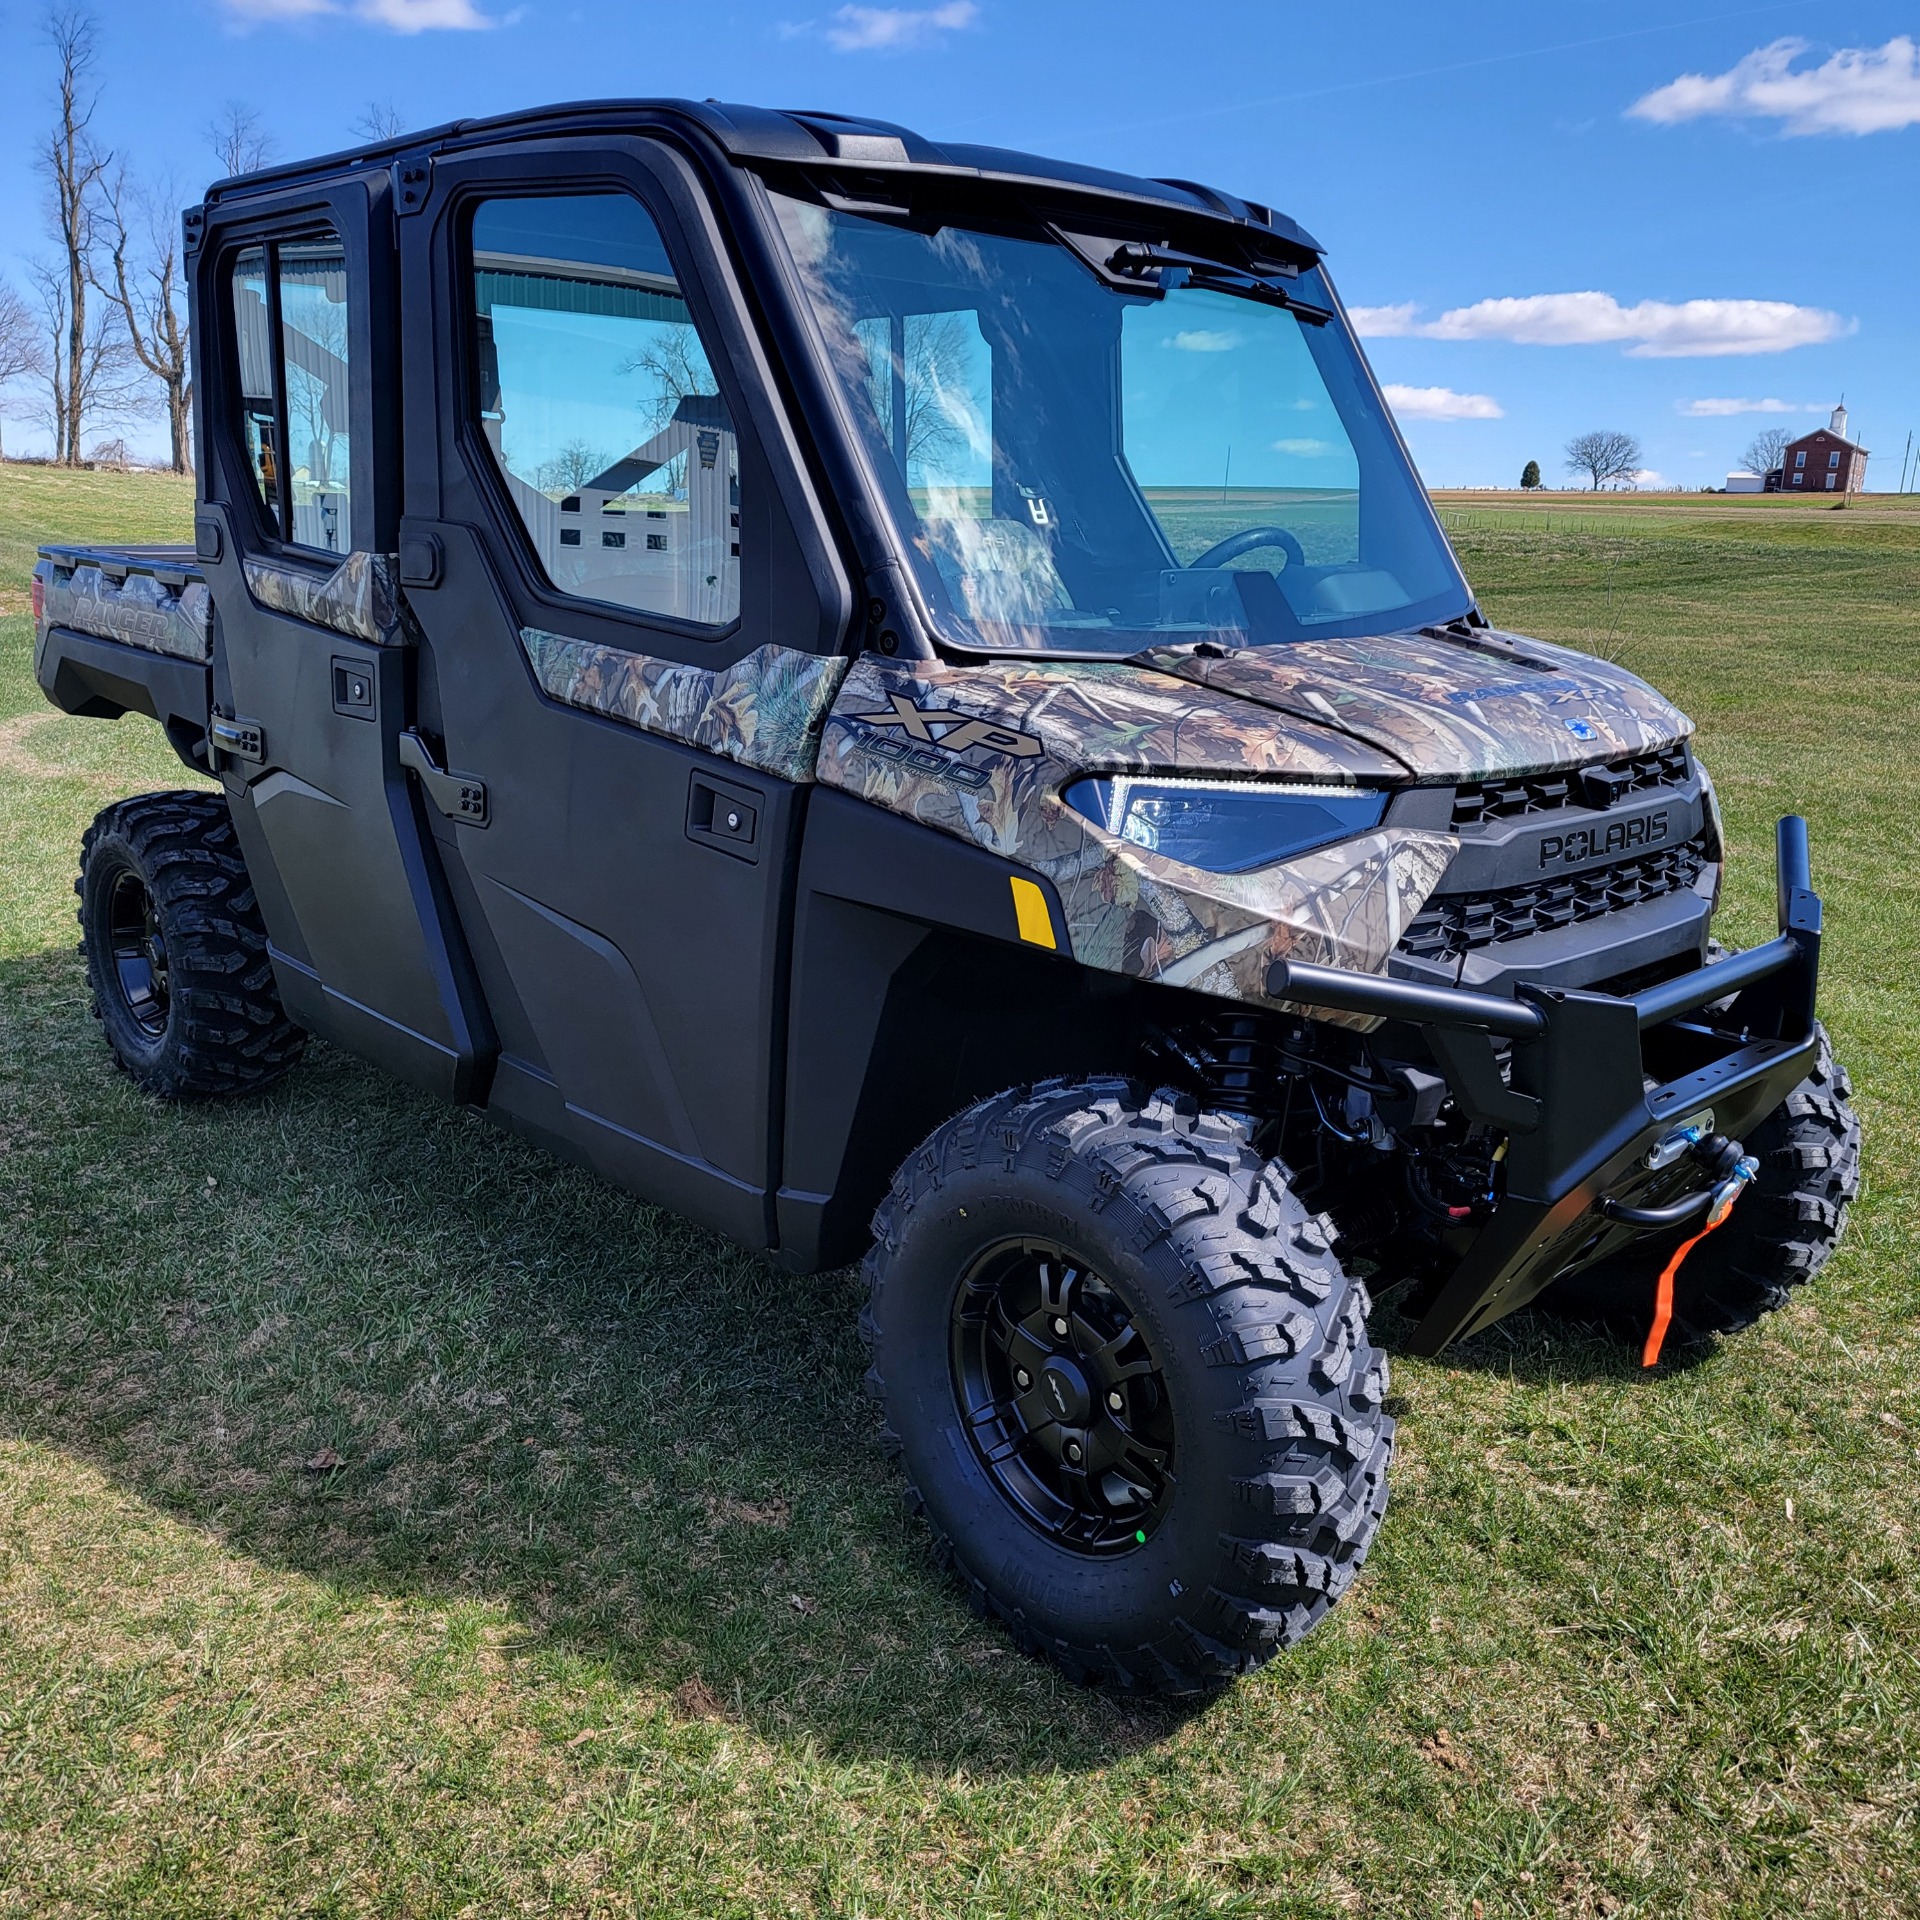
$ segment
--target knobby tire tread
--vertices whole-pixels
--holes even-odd
[[[1368,1339],[1366,1290],[1333,1257],[1331,1221],[1310,1213],[1291,1191],[1285,1167],[1254,1152],[1237,1117],[1196,1112],[1190,1102],[1116,1080],[1018,1087],[969,1109],[939,1129],[903,1165],[875,1217],[862,1328],[871,1361],[865,1385],[885,1414],[888,1396],[878,1357],[891,1267],[913,1215],[956,1174],[995,1166],[1012,1182],[1039,1176],[1067,1200],[1112,1213],[1164,1285],[1169,1316],[1227,1388],[1213,1418],[1214,1448],[1201,1468],[1229,1476],[1238,1520],[1169,1629],[1137,1645],[1086,1644],[1039,1630],[1018,1603],[1001,1596],[939,1530],[908,1470],[907,1507],[929,1519],[939,1559],[965,1583],[976,1612],[1001,1620],[1024,1650],[1049,1658],[1076,1681],[1179,1694],[1216,1685],[1251,1671],[1311,1629],[1360,1572],[1384,1513],[1395,1422],[1384,1413],[1389,1364]],[[901,1458],[900,1435],[883,1423],[881,1445]]]
[[[137,796],[104,809],[85,832],[76,891],[92,1013],[101,1023],[116,1061],[143,1090],[165,1099],[193,1099],[254,1092],[282,1077],[300,1059],[307,1036],[287,1018],[278,996],[262,920],[224,795],[199,791],[168,791]],[[115,964],[102,927],[94,926],[90,878],[104,885],[108,870],[124,863],[140,873],[151,895],[167,941],[171,1011],[166,1031],[157,1044],[147,1044],[109,1012],[117,991],[108,974]]]
[[[1744,1143],[1760,1164],[1753,1184],[1724,1225],[1694,1247],[1675,1278],[1671,1340],[1698,1341],[1743,1330],[1787,1302],[1825,1266],[1844,1234],[1849,1209],[1861,1186],[1861,1132],[1848,1073],[1835,1059],[1823,1025],[1814,1068]],[[1559,1281],[1544,1297],[1545,1305],[1566,1317],[1598,1321],[1633,1339],[1643,1337],[1651,1314],[1655,1280],[1688,1229],[1653,1236],[1593,1268]]]

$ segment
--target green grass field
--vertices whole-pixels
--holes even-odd
[[[1920,1910],[1920,1290],[1915,1190],[1920,903],[1902,838],[1920,811],[1920,514],[1870,503],[1838,515],[1582,501],[1446,503],[1469,571],[1497,620],[1622,658],[1694,713],[1731,822],[1730,937],[1771,931],[1770,821],[1789,807],[1807,813],[1831,931],[1824,1003],[1868,1121],[1868,1187],[1842,1255],[1777,1323],[1647,1377],[1628,1353],[1521,1318],[1436,1363],[1397,1362],[1402,1439],[1392,1507],[1365,1576],[1321,1630],[1254,1680],[1189,1713],[1075,1691],[972,1618],[905,1517],[860,1396],[854,1276],[793,1280],[325,1047],[257,1102],[161,1110],[114,1075],[85,1005],[69,888],[83,824],[109,798],[184,778],[147,722],[72,722],[44,707],[31,681],[24,576],[39,537],[182,537],[189,498],[170,481],[0,471],[0,1915],[1109,1915],[1883,1915]]]

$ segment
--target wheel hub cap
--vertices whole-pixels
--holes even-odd
[[[1055,1418],[1064,1424],[1077,1426],[1086,1419],[1090,1398],[1084,1377],[1072,1360],[1056,1357],[1047,1363],[1040,1376],[1044,1399],[1051,1408]]]
[[[1057,1543],[1095,1555],[1128,1551],[1148,1539],[1170,1503],[1174,1484],[1172,1411],[1158,1362],[1120,1292],[1068,1250],[1042,1241],[1004,1242],[979,1256],[963,1275],[953,1308],[950,1351],[955,1392],[974,1453],[999,1491],[1028,1523]]]

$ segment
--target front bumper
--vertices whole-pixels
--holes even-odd
[[[1716,1133],[1742,1139],[1812,1070],[1817,1050],[1815,1010],[1822,906],[1811,885],[1805,821],[1789,815],[1776,828],[1780,936],[1766,944],[1630,997],[1522,984],[1515,999],[1285,962],[1274,964],[1267,991],[1300,1006],[1406,1020],[1421,1029],[1459,1107],[1472,1119],[1507,1133],[1506,1188],[1499,1204],[1417,1326],[1410,1350],[1429,1355],[1523,1306],[1560,1273],[1600,1259],[1655,1228],[1622,1215],[1673,1213],[1709,1185],[1708,1171],[1689,1159],[1650,1169],[1649,1153],[1682,1123],[1710,1108]]]

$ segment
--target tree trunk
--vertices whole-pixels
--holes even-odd
[[[170,381],[166,388],[172,472],[191,475],[193,467],[187,392],[183,383]]]
[[[55,458],[59,464],[74,465],[79,461],[89,399],[99,371],[99,353],[89,354],[87,297],[92,239],[89,220],[91,196],[111,157],[93,145],[88,131],[97,101],[91,82],[98,61],[95,22],[80,5],[58,5],[47,18],[44,34],[59,61],[56,120],[40,152],[40,167],[52,191],[51,222],[64,256],[66,302],[64,337],[54,342]]]
[[[66,349],[66,404],[61,433],[64,449],[62,464],[75,465],[80,463],[87,381],[86,348],[86,281],[83,258],[76,240],[68,240],[69,315]]]

